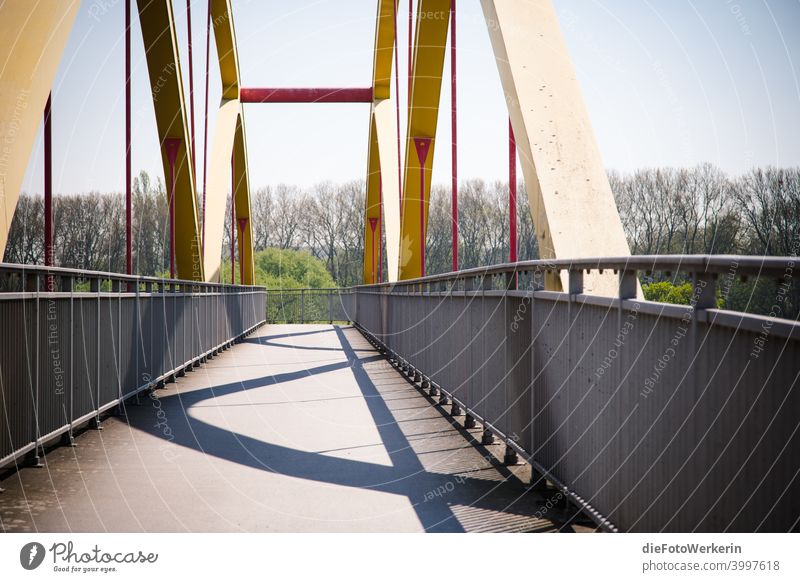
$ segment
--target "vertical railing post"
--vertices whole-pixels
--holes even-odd
[[[172,281],[169,286],[170,300],[172,307],[172,315],[170,328],[171,330],[171,347],[172,357],[171,368],[172,380],[175,381],[177,377],[178,360],[177,345],[178,347],[177,336],[177,300],[178,286],[176,282]]]
[[[146,371],[148,388],[152,382],[154,375],[152,369],[149,367],[152,365],[151,352],[153,343],[152,332],[153,324],[152,326],[153,302],[154,304],[152,295],[153,289],[153,285],[151,281],[146,281],[144,290],[147,295],[146,299],[146,303],[148,306],[148,313],[150,314],[149,335],[147,345],[144,344],[144,334],[142,334],[142,344],[143,364]]]
[[[305,322],[305,290],[301,288],[300,305],[300,322],[301,324]]]
[[[455,307],[456,303],[453,294],[459,291],[460,282],[458,278],[450,279],[450,284],[446,300],[449,304]],[[453,397],[450,415],[454,417],[460,416],[464,413],[457,401]],[[455,384],[452,386],[454,395],[456,390],[460,389],[459,397],[463,399],[463,386],[459,386]],[[463,322],[464,318],[464,313],[463,312],[458,316]],[[461,370],[457,370],[456,375],[461,379]],[[456,360],[457,365],[461,364]],[[420,288],[425,284],[421,284]],[[465,301],[462,305],[466,305]]]
[[[122,412],[124,407],[122,401],[123,392],[122,389],[122,348],[121,343],[122,311],[121,307],[122,303],[122,285],[120,280],[113,280],[113,289],[117,294],[117,322],[116,345],[117,349],[116,364],[116,369],[118,389],[118,411]]]
[[[29,465],[40,469],[42,466],[39,453],[42,443],[40,442],[41,434],[39,419],[40,383],[39,379],[40,347],[40,329],[41,325],[40,312],[41,276],[38,273],[32,276],[32,289],[35,294],[35,333],[32,334],[35,342],[34,349],[34,358],[33,362],[34,370],[33,376],[34,392],[33,407],[34,449],[29,459]],[[48,274],[47,281],[49,284],[50,279]]]
[[[486,291],[491,291],[493,286],[492,275],[484,274],[481,281],[481,307],[483,323],[486,324],[487,315],[488,309],[485,295]],[[484,445],[489,445],[495,442],[494,434],[484,424],[484,429],[481,436],[481,443]],[[486,333],[484,333],[480,344],[482,352],[479,361],[486,362],[486,354],[494,348],[493,346],[487,350],[487,342]],[[486,379],[487,367],[483,366],[481,377],[482,377],[483,390],[486,390],[487,384]]]
[[[183,283],[180,287],[182,292],[180,300],[181,304],[181,316],[183,331],[183,349],[182,366],[186,365],[187,361],[191,360],[191,348],[187,351],[187,343],[189,334],[189,330],[191,321],[187,321],[187,310],[190,310],[191,294],[191,287]]]
[[[66,444],[70,446],[75,446],[73,434],[74,410],[74,276],[70,276],[62,278],[62,285],[68,289],[70,294],[69,339],[69,367],[70,371],[69,378],[69,411],[68,416],[69,428],[66,439]]]
[[[472,332],[472,317],[473,309],[471,306],[473,299],[470,294],[474,289],[476,281],[474,277],[467,277],[463,280],[464,296],[464,303],[465,309],[464,316],[469,326],[469,331]],[[473,415],[467,411],[464,421],[464,429],[474,429],[477,423]],[[474,382],[474,377],[467,386],[467,396],[469,399],[472,395],[472,390],[471,386]],[[474,402],[468,402],[469,406],[474,406]]]
[[[148,385],[151,386],[155,375],[153,368],[153,358],[152,353],[154,340],[153,339],[153,316],[155,309],[155,301],[153,295],[153,283],[149,281],[145,283],[145,291],[148,295],[146,299],[146,303],[148,307],[149,319],[149,335],[147,346],[144,345],[144,338],[143,341],[143,363],[147,371],[148,379]]]
[[[694,309],[701,309],[716,308],[716,275],[708,272],[694,272],[692,275]]]
[[[90,283],[90,291],[95,292],[96,302],[96,334],[95,367],[96,377],[94,405],[95,415],[91,424],[92,428],[98,430],[102,430],[99,411],[101,376],[100,363],[101,339],[100,330],[101,332],[101,279],[93,277]]]
[[[624,269],[619,271],[619,289],[618,296],[620,300],[636,298],[638,290],[638,279],[636,270],[628,270]]]
[[[570,296],[582,294],[584,290],[584,278],[582,269],[570,269],[568,272],[568,286],[569,284],[568,292]],[[570,300],[572,300],[571,296]]]

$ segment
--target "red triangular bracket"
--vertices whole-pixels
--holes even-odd
[[[417,155],[421,165],[424,166],[426,162],[432,140],[432,138],[426,137],[414,137],[414,143]]]
[[[165,138],[164,143],[164,147],[170,164],[174,166],[177,156],[181,143],[181,138]]]

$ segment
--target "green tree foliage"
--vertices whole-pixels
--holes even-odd
[[[692,287],[691,283],[674,284],[668,281],[661,281],[643,285],[642,289],[646,300],[651,301],[683,305],[689,305],[692,297]]]
[[[755,168],[733,177],[708,164],[690,168],[646,168],[627,174],[610,171],[609,179],[632,254],[731,254],[793,256],[800,254],[800,168]],[[278,184],[251,191],[251,226],[256,253],[272,248],[302,251],[321,261],[331,276],[326,283],[344,287],[361,283],[364,228],[364,181],[359,180],[338,184],[322,183],[306,188]],[[120,194],[87,193],[71,195],[60,194],[54,198],[55,261],[58,266],[116,272],[124,271],[124,197]],[[459,268],[496,264],[508,260],[508,184],[469,179],[459,185]],[[133,236],[134,272],[144,275],[162,275],[168,271],[168,204],[162,183],[142,172],[134,181]],[[718,280],[725,309],[772,314],[777,301],[784,317],[796,318],[800,312],[800,276],[777,284],[771,277],[741,281],[739,273],[732,273],[730,279]],[[4,261],[37,265],[43,263],[43,197],[23,194],[16,208]],[[426,247],[427,274],[451,271],[451,188],[434,185],[430,201]],[[292,262],[265,260],[259,282],[274,288],[317,284],[313,271],[294,270]],[[517,197],[518,259],[538,259],[539,252],[524,184],[519,183]],[[692,296],[678,277],[686,273],[656,273],[642,283],[673,282],[675,286],[650,287],[650,293],[660,301],[686,303]],[[205,252],[220,252],[223,260],[230,261],[230,228],[226,221],[222,248]],[[383,271],[386,278],[386,249],[383,245]]]
[[[646,300],[650,301],[680,305],[690,305],[693,298],[693,285],[689,282],[656,281],[651,283],[646,283],[641,286]],[[732,299],[731,295],[726,297],[721,289],[717,288],[717,294],[716,303],[718,308],[723,308],[730,309]],[[737,294],[736,305],[742,304],[739,287],[734,286],[737,290]],[[746,311],[746,309],[737,309],[735,310]]]
[[[256,253],[255,257],[256,279],[256,284],[265,287],[270,290],[285,289],[316,288],[334,288],[336,284],[323,261],[312,256],[309,252],[289,249],[269,248]],[[230,272],[230,261],[222,265],[223,281],[227,282],[231,281]],[[237,263],[237,281],[239,275]]]

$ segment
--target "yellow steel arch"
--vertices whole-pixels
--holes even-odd
[[[630,252],[575,73],[551,0],[481,0],[483,9],[513,128],[529,199],[532,216],[542,258],[578,258],[590,256],[628,256]],[[584,289],[595,294],[617,296],[618,276],[609,271],[584,275]],[[566,272],[560,278],[551,274],[545,284],[552,289],[567,288]]]
[[[416,19],[413,52],[412,83],[409,108],[404,170],[399,275],[400,279],[409,279],[424,275],[424,248],[427,224],[431,177],[443,68],[449,23],[450,0],[419,0]]]
[[[381,255],[381,231],[385,229],[387,255],[388,281],[396,281],[398,272],[400,214],[399,203],[399,163],[397,147],[397,126],[394,100],[391,93],[392,65],[394,53],[395,19],[396,0],[379,0],[378,7],[374,55],[373,80],[373,101],[370,112],[368,162],[364,232],[363,282],[368,283],[377,282]]]
[[[204,250],[205,274],[207,281],[219,281],[224,230],[229,219],[225,211],[228,190],[231,183],[231,155],[233,151],[236,190],[235,197],[235,207],[240,259],[244,265],[242,283],[250,285],[255,283],[255,274],[252,241],[252,225],[250,219],[249,183],[243,111],[241,105],[238,57],[231,5],[229,0],[213,0],[211,15],[218,57],[222,88],[222,98],[218,112],[208,161],[209,167],[207,175]]]
[[[234,156],[235,211],[239,260],[241,264],[241,283],[247,285],[255,285],[255,273],[250,204],[250,189],[247,162],[247,151],[243,117],[241,114],[237,120],[233,150]]]
[[[12,221],[30,156],[48,97],[71,29],[80,4],[79,0],[54,2],[31,2],[27,0],[5,0],[0,3],[0,104],[0,261],[4,254]]]
[[[178,278],[190,280],[204,280],[197,200],[189,134],[174,17],[171,0],[138,0],[139,15],[150,81],[168,196],[171,188],[171,172],[166,147],[167,140],[178,140],[179,146],[174,172],[175,180],[175,252],[176,274]]]

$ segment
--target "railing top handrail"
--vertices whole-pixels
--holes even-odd
[[[638,255],[636,256],[604,257],[595,257],[572,259],[542,259],[492,265],[404,280],[393,283],[385,283],[361,285],[355,286],[362,288],[389,287],[400,285],[409,285],[510,273],[533,272],[595,270],[700,272],[709,273],[731,273],[736,276],[747,275],[782,276],[792,271],[799,259],[795,257],[747,256],[743,255]]]
[[[269,293],[287,293],[285,294],[311,291],[324,292],[348,292],[354,287],[327,287],[321,288],[304,287],[300,288],[280,288],[276,289],[264,288]]]
[[[233,285],[229,283],[219,283],[178,279],[162,278],[157,277],[98,271],[39,265],[28,265],[9,263],[0,263],[0,272],[27,273],[43,275],[70,276],[91,279],[113,280],[127,282],[175,284],[191,286],[209,286],[230,288],[246,290],[264,289],[262,286]]]
[[[247,290],[260,289],[273,293],[295,293],[303,291],[334,292],[346,292],[355,288],[382,288],[497,275],[508,273],[593,270],[701,272],[718,274],[729,273],[735,276],[747,275],[776,276],[792,275],[798,257],[784,257],[735,255],[637,255],[614,257],[593,257],[573,259],[541,259],[498,264],[404,280],[393,283],[365,284],[350,287],[324,288],[268,289],[262,287],[214,283],[107,272],[35,265],[25,265],[9,263],[0,263],[0,272],[10,272],[68,276],[130,282],[222,287]]]

